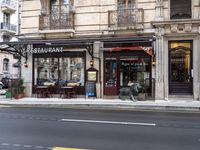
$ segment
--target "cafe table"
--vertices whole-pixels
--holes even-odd
[[[42,86],[36,86],[36,88],[37,98],[38,96],[41,97],[47,98],[49,93],[49,88],[48,87],[50,86],[44,86],[46,85]]]
[[[72,93],[74,93],[74,87],[72,86],[65,86],[61,87],[61,94],[60,92],[61,98],[63,94],[64,98],[72,98]]]

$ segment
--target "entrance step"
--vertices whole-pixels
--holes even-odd
[[[120,97],[118,96],[103,96],[104,99],[118,99]]]
[[[192,100],[190,101],[194,100],[194,99],[193,95],[169,95],[168,100]]]

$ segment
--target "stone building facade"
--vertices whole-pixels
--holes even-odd
[[[185,0],[184,3],[180,0],[91,0],[23,0],[21,10],[21,33],[26,42],[28,57],[28,67],[22,67],[23,75],[27,87],[26,91],[29,96],[34,92],[34,86],[46,82],[69,82],[78,82],[80,87],[80,95],[84,95],[84,89],[88,78],[87,70],[92,68],[97,71],[96,83],[97,93],[97,97],[117,97],[121,87],[127,86],[128,81],[137,82],[143,81],[148,84],[147,89],[150,97],[157,99],[182,98],[187,97],[198,101],[200,94],[200,70],[198,57],[200,56],[199,47],[200,0]]]
[[[10,41],[15,34],[16,34],[17,30],[18,21],[17,16],[18,16],[17,9],[17,1],[13,0],[1,0],[0,3],[0,42],[5,42]],[[12,66],[15,64],[16,64],[17,60],[13,58],[13,55],[9,53],[4,51],[0,51],[0,80],[3,78],[7,77],[10,78],[17,78],[18,76],[18,68]]]

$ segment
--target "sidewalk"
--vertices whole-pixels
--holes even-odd
[[[129,100],[111,99],[95,99],[91,98],[87,99],[83,98],[68,99],[54,98],[40,98],[28,97],[16,100],[13,98],[14,99],[9,98],[5,98],[5,96],[0,96],[0,105],[7,105],[17,107],[41,107],[62,108],[72,108],[99,109],[103,109],[124,110],[150,110],[169,111],[173,111],[194,112],[200,112],[200,101],[189,100],[154,100],[136,101],[134,102]]]

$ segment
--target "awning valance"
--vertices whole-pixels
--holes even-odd
[[[114,51],[146,51],[144,52],[151,56],[153,55],[153,51],[152,47],[148,47],[138,46],[135,46],[131,47],[116,47],[110,48],[109,52],[110,50],[111,52]]]

